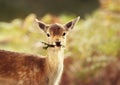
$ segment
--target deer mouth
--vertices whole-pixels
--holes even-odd
[[[54,47],[62,48],[66,47],[64,45],[60,44],[58,45],[54,45]]]
[[[56,43],[56,45],[54,46],[61,47],[62,46],[61,43]]]
[[[45,49],[50,48],[61,47],[65,47],[65,46],[59,43],[55,44],[57,45],[47,43],[45,42],[41,42],[46,46],[42,47]]]

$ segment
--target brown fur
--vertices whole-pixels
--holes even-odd
[[[63,27],[59,25],[55,24],[54,23],[51,27],[50,25],[49,31],[50,29],[50,32],[53,36],[58,35],[62,35],[63,30],[66,30],[64,29],[63,28]]]
[[[39,56],[25,54],[14,52],[7,51],[1,50],[0,51],[0,81],[2,77],[3,81],[3,84],[5,80],[6,82],[6,79],[11,79],[11,81],[7,84],[4,85],[13,85],[12,80],[13,82],[14,80],[14,85],[47,85],[49,79],[48,78],[45,74],[47,74],[47,62],[46,64],[47,60],[46,58],[42,58]],[[21,81],[25,84],[19,84],[20,82]],[[40,83],[42,82],[46,82],[46,84],[44,83]],[[0,85],[2,85],[1,82]],[[45,81],[40,81],[43,80]],[[11,82],[12,84],[10,84]],[[42,79],[43,78],[45,79]]]

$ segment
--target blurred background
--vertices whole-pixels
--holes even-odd
[[[120,85],[120,0],[35,0],[11,0],[13,1],[7,0],[0,0],[0,49],[2,49],[20,52],[31,53],[41,55],[39,54],[45,55],[47,50],[43,50],[41,46],[40,41],[46,41],[46,36],[38,27],[34,20],[37,18],[47,23],[53,23],[57,22],[61,23],[65,23],[72,19],[76,18],[77,16],[81,16],[81,19],[72,32],[68,36],[67,42],[68,42],[66,51],[65,52],[65,58],[64,65],[65,63],[64,71],[60,85]]]

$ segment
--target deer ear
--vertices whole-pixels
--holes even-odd
[[[35,20],[38,24],[40,28],[44,31],[46,31],[47,26],[48,27],[44,22],[40,21],[37,19],[35,19]]]
[[[79,21],[80,17],[77,17],[77,18],[69,22],[64,25],[66,30],[68,31],[69,30],[74,28],[75,24]]]

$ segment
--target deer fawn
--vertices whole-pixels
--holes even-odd
[[[64,25],[57,24],[57,23],[49,25],[47,25],[44,23],[36,19],[36,21],[39,25],[39,26],[46,34],[48,38],[48,43],[49,45],[47,51],[48,49],[48,56],[45,57],[28,54],[13,52],[2,50],[0,50],[0,85],[59,85],[59,84],[63,70],[64,52],[65,43],[66,39],[66,35],[67,35],[69,30],[73,29],[76,23],[78,22],[79,18],[79,17],[71,21]]]

